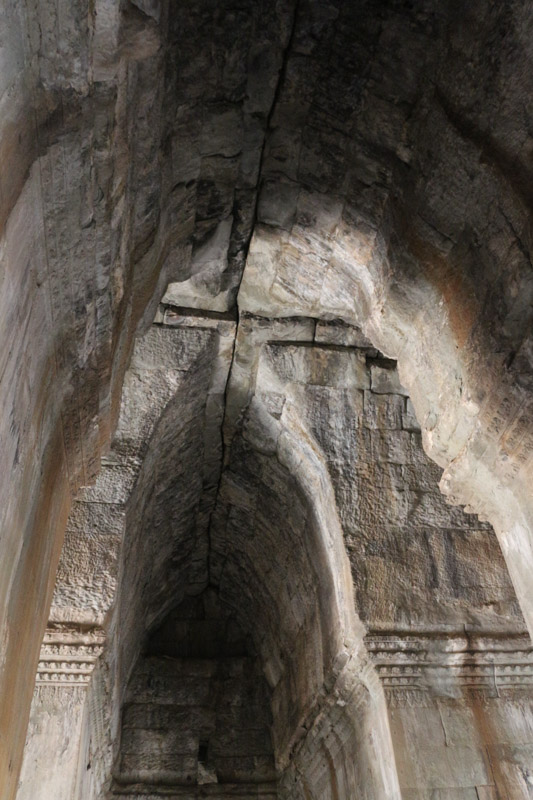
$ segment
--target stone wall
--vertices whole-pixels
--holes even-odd
[[[395,797],[392,745],[402,791],[455,790],[497,785],[492,771],[483,784],[429,773],[417,759],[417,736],[425,737],[423,721],[412,720],[408,750],[398,730],[400,709],[450,702],[465,726],[480,716],[470,690],[506,692],[512,705],[527,694],[531,646],[494,532],[489,525],[445,502],[437,487],[440,471],[424,454],[419,427],[393,361],[382,356],[355,326],[306,318],[270,320],[245,314],[236,323],[223,315],[162,306],[152,329],[138,341],[126,379],[117,433],[96,486],[83,494],[72,514],[58,577],[50,625],[101,623],[107,619],[106,676],[88,691],[91,711],[83,725],[80,800],[103,797],[103,793],[153,791],[164,780],[181,792],[198,781],[198,750],[209,737],[202,726],[213,711],[213,696],[200,711],[193,699],[216,679],[195,672],[194,658],[201,652],[208,675],[220,675],[213,659],[224,655],[242,661],[246,640],[253,649],[255,662],[269,686],[263,725],[272,742],[270,773],[225,771],[214,767],[219,783],[276,781],[283,797],[347,798],[357,785],[374,795]],[[502,760],[521,770],[527,756],[525,737],[517,730],[511,762],[500,748],[512,735],[500,728],[489,743],[480,727],[479,753],[494,744],[493,771]],[[163,725],[127,721],[167,705],[193,704],[198,714],[177,712]],[[58,747],[58,742],[38,740],[31,729],[23,774],[30,774],[31,753]],[[155,766],[179,738],[184,751],[171,769]],[[251,722],[248,717],[229,722],[228,738]],[[215,623],[206,616],[204,591],[212,593]],[[227,615],[244,634],[228,637]],[[166,700],[148,697],[161,682]],[[33,713],[43,714],[38,693]]]
[[[203,787],[209,787],[209,795],[225,797],[234,793],[266,797],[276,796],[276,777],[270,733],[270,705],[267,685],[257,660],[248,653],[249,646],[235,622],[219,604],[216,592],[208,589],[201,596],[187,598],[153,634],[130,679],[122,713],[120,756],[114,780],[118,794],[151,793],[164,787],[167,792],[174,786],[177,792],[189,785],[188,797],[202,796]]]
[[[464,798],[527,798],[531,796],[531,774],[533,711],[530,694],[533,681],[533,657],[529,638],[468,637],[411,636],[371,636],[367,641],[386,691],[397,767],[403,798],[416,799],[430,796]]]
[[[346,650],[363,654],[351,676],[382,715],[383,695],[367,670],[345,551],[344,476],[336,475],[323,431],[313,429],[306,406],[329,404],[316,390],[279,412],[279,397],[269,405],[253,392],[261,337],[313,342],[316,333],[334,318],[359,326],[385,356],[395,358],[422,429],[424,448],[443,470],[440,486],[454,503],[464,505],[494,525],[527,624],[533,619],[530,578],[533,567],[531,488],[531,7],[525,0],[499,4],[387,0],[343,3],[339,0],[249,4],[159,1],[5,2],[0,50],[0,264],[2,349],[0,403],[2,565],[0,570],[0,780],[7,798],[14,797],[32,687],[68,513],[79,486],[93,481],[118,417],[124,375],[139,326],[147,326],[163,293],[167,302],[239,319],[222,448],[211,465],[203,461],[204,420],[214,420],[217,431],[223,410],[218,388],[211,391],[208,358],[193,379],[187,381],[183,438],[170,444],[170,430],[179,415],[174,409],[160,429],[169,471],[173,447],[193,455],[196,469],[179,477],[180,488],[190,478],[189,511],[197,501],[201,528],[213,512],[213,568],[220,578],[228,538],[221,520],[225,506],[246,515],[253,492],[224,499],[232,469],[231,454],[244,455],[261,471],[267,460],[259,496],[265,503],[270,483],[286,483],[287,471],[297,487],[284,500],[312,522],[288,518],[291,543],[304,541],[291,565],[304,571],[301,608],[293,622],[286,612],[298,590],[287,590],[259,633],[280,698],[291,696],[290,680],[303,687],[282,749],[289,758],[309,698],[331,667],[334,685],[342,672],[335,658]],[[361,513],[377,529],[370,542],[364,530],[347,530],[346,541],[353,561],[369,559],[354,579],[361,618],[398,625],[412,596],[414,615],[421,615],[425,595],[436,593],[442,607],[431,611],[431,624],[501,627],[509,613],[511,633],[522,628],[491,534],[480,524],[443,516],[436,496],[409,478],[411,444],[401,448],[401,465],[387,452],[416,431],[375,432],[373,421],[398,422],[392,398],[381,413],[366,386],[354,385],[369,415],[359,448],[391,467],[376,467],[403,537],[413,526],[413,540],[398,546],[386,524],[365,509],[364,470],[359,470]],[[109,569],[96,567],[106,546],[98,533],[77,552],[100,588],[90,589],[90,579],[70,579],[58,604],[58,619],[79,625],[106,620],[116,585],[119,611],[110,615],[111,729],[116,733],[127,679],[159,605],[176,575],[163,576],[168,553],[144,571],[135,551],[160,519],[151,458],[126,469],[140,493],[121,519],[125,498],[112,499],[106,523],[105,494],[113,488],[98,486],[94,525],[111,529]],[[251,573],[246,566],[253,544],[245,541],[238,559],[228,560],[228,601],[235,595],[234,582]],[[292,658],[290,631],[301,631],[297,651],[320,653],[314,674],[307,657]],[[405,588],[407,565],[411,560],[419,577],[418,592]],[[386,566],[401,602],[391,609],[386,593]],[[288,620],[283,647],[275,646],[278,620]],[[195,580],[201,584],[206,570],[205,552],[190,559],[201,565]],[[214,499],[221,464],[227,457],[217,512]],[[394,778],[373,774],[368,784],[393,786]],[[313,564],[321,578],[315,615]],[[262,366],[277,379],[266,347]],[[387,731],[376,723],[382,747],[389,748]],[[83,510],[70,526],[85,530]],[[144,581],[161,592],[150,600]],[[315,759],[326,776],[328,758]],[[289,654],[280,671],[279,649]],[[207,536],[192,536],[205,550]],[[394,568],[382,552],[395,552]]]
[[[101,655],[105,637],[101,629],[77,628],[60,625],[47,629],[42,646],[27,735],[27,740],[17,797],[32,800],[38,795],[43,798],[52,797],[56,800],[72,800],[75,794],[79,763],[79,756],[88,686],[97,658]]]
[[[152,275],[140,272],[134,287],[128,242],[128,164],[118,158],[119,141],[128,121],[120,117],[125,87],[113,69],[107,76],[98,75],[94,62],[101,42],[95,31],[95,12],[102,13],[104,2],[90,8],[82,3],[6,3],[2,7],[0,148],[2,155],[0,234],[2,374],[0,427],[2,479],[0,498],[3,558],[0,578],[1,710],[0,782],[6,797],[14,796],[39,648],[46,622],[68,512],[76,490],[94,479],[116,418],[122,380],[135,330],[151,291]],[[135,80],[130,85],[131,110],[135,104]],[[116,65],[124,58],[115,53]]]

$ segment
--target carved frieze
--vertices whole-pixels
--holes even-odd
[[[105,632],[99,628],[87,629],[71,626],[67,627],[51,627],[47,628],[41,647],[40,656],[37,673],[36,685],[69,686],[82,686],[88,684],[97,659],[102,652],[105,639]]]
[[[369,634],[366,638],[367,647],[387,695],[405,692],[435,695],[445,697],[455,697],[466,690],[481,692],[487,697],[498,696],[503,692],[531,691],[533,684],[533,646],[529,637],[525,634],[507,636],[471,635],[458,636],[433,634]]]

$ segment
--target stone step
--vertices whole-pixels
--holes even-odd
[[[176,785],[167,787],[162,791],[160,786],[148,785],[122,784],[115,782],[112,788],[112,797],[119,797],[123,800],[169,800],[200,800],[200,798],[212,798],[222,800],[235,797],[241,800],[277,800],[277,787],[275,782],[269,780],[268,782],[254,783],[247,782],[242,784],[230,783],[207,784],[196,786]]]

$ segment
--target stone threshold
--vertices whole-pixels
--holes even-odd
[[[259,797],[263,800],[270,798],[277,798],[277,783],[272,781],[261,783],[241,783],[177,784],[162,786],[158,784],[121,783],[121,777],[116,775],[111,794],[128,798],[145,797],[164,797],[168,800],[196,797],[242,797],[246,798]]]

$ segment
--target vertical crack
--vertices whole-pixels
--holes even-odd
[[[225,433],[227,415],[228,399],[236,350],[236,343],[238,335],[240,322],[240,314],[238,298],[246,267],[251,242],[257,221],[258,204],[262,181],[262,176],[267,140],[272,127],[272,119],[284,85],[289,57],[292,50],[301,0],[295,0],[290,27],[290,31],[281,61],[276,86],[272,97],[272,101],[266,119],[265,130],[261,150],[252,219],[249,234],[243,245],[243,268],[235,291],[235,309],[236,321],[231,356],[224,391],[224,409],[220,429],[221,453],[220,471],[213,504],[207,525],[207,574],[208,584],[212,586],[212,527],[214,515],[217,509],[225,468],[229,460],[229,449],[232,443],[227,441]]]

